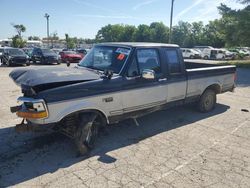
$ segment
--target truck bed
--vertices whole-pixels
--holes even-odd
[[[229,74],[233,74],[236,72],[236,68],[237,67],[228,65],[224,66],[220,65],[203,63],[189,62],[185,62],[186,70],[189,77],[189,78],[196,77],[204,77],[220,75]]]
[[[187,97],[196,96],[200,96],[202,93],[208,86],[215,85],[215,84],[219,86],[219,90],[218,93],[221,93],[233,90],[235,86],[234,83],[235,78],[236,68],[235,66],[225,66],[210,64],[203,63],[185,62],[187,79],[188,80],[187,85]]]

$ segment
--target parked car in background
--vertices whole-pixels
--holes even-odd
[[[76,49],[76,52],[83,55],[83,58],[88,52],[88,50],[86,49]]]
[[[246,56],[249,56],[250,55],[250,51],[249,48],[245,47],[239,47],[235,49],[242,51],[240,52],[242,53]]]
[[[202,52],[206,49],[215,49],[211,46],[194,46],[194,49],[197,50],[201,51]]]
[[[4,48],[0,47],[0,63],[2,63],[2,58],[4,50]]]
[[[225,59],[230,60],[234,60],[236,57],[236,53],[232,52],[228,51],[230,50],[224,49],[220,49],[224,52],[225,56]]]
[[[218,49],[212,48],[214,49],[204,49],[202,53],[202,58],[205,59],[221,60],[225,59],[226,57],[225,53],[222,49]]]
[[[49,49],[45,48],[34,48],[32,52],[31,59],[33,63],[37,63],[38,62],[42,64],[60,64],[60,60],[59,55],[56,54],[56,53]]]
[[[59,53],[63,51],[63,49],[60,49],[55,48],[51,49],[52,51],[59,55]]]
[[[33,49],[34,48],[22,48],[22,49],[26,54],[27,55],[30,57],[31,57]]]
[[[83,57],[83,55],[78,53],[74,51],[63,51],[59,53],[61,57],[62,62],[76,63],[80,63],[79,62]]]
[[[183,58],[185,58],[196,59],[201,58],[201,54],[197,51],[193,49],[185,48],[181,48],[183,56]]]
[[[238,58],[243,58],[249,55],[247,54],[249,53],[243,52],[245,51],[235,48],[232,48],[228,49],[229,51],[235,53]]]
[[[2,57],[2,64],[9,66],[16,65],[25,65],[29,66],[30,64],[29,58],[25,53],[23,50],[16,48],[11,48],[7,47],[9,48],[4,48],[3,54]]]

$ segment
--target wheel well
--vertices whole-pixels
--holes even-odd
[[[216,92],[216,94],[222,93],[221,92],[221,86],[218,84],[215,84],[211,85],[205,89],[205,91],[209,89],[210,89]]]
[[[64,117],[61,121],[62,121],[73,116],[74,117],[79,117],[80,114],[89,114],[94,113],[98,114],[105,125],[108,123],[106,116],[103,114],[104,113],[98,110],[94,110],[90,109],[91,110],[85,110],[77,111],[67,115],[67,116]]]
[[[97,110],[84,110],[80,111],[74,112],[70,114],[69,114],[62,119],[53,129],[56,131],[58,131],[67,136],[74,139],[75,133],[77,130],[77,126],[79,122],[79,119],[80,115],[87,114],[95,113],[100,117],[101,123],[102,126],[106,126],[108,122],[106,117],[101,111]]]

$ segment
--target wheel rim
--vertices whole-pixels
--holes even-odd
[[[96,141],[96,139],[98,135],[98,123],[95,119],[88,127],[87,135],[85,140],[84,141],[85,144],[90,147],[93,147]]]
[[[205,104],[205,108],[208,110],[209,110],[213,107],[214,103],[214,98],[212,94],[211,94],[207,95],[207,96],[204,103]]]

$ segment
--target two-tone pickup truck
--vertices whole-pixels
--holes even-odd
[[[61,132],[69,136],[74,139],[80,153],[83,154],[94,146],[98,133],[104,126],[130,118],[136,120],[137,117],[153,112],[173,106],[189,103],[196,103],[198,108],[202,112],[208,112],[214,109],[216,102],[216,95],[222,93],[229,91],[233,91],[235,87],[235,80],[236,66],[221,66],[199,63],[188,63],[183,61],[182,53],[178,45],[147,43],[106,43],[95,45],[92,49],[76,67],[49,67],[37,68],[39,67],[17,69],[11,72],[10,76],[17,85],[21,86],[23,96],[17,100],[22,104],[19,106],[11,107],[11,111],[15,113],[25,120],[17,126],[17,130],[25,128],[29,129],[36,128],[46,128]]]

